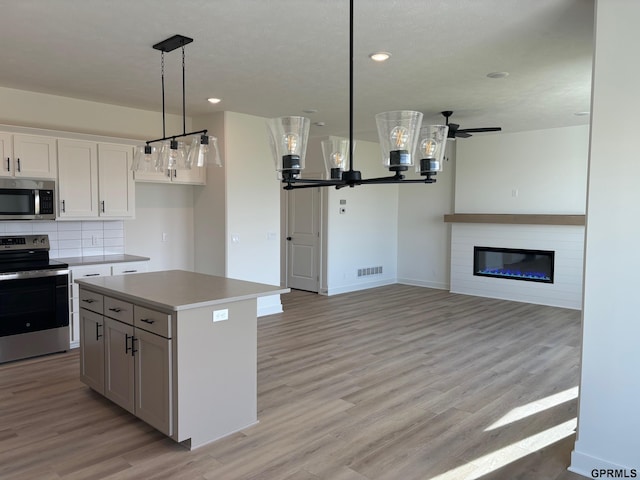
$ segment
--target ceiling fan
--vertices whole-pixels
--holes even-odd
[[[501,127],[490,127],[478,128],[460,129],[458,124],[453,123],[449,123],[449,118],[453,113],[453,111],[442,111],[441,114],[445,117],[446,121],[446,125],[449,126],[449,129],[447,138],[455,139],[456,138],[467,138],[472,136],[471,133],[488,132],[501,131]]]

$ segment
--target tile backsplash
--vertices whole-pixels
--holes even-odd
[[[0,235],[25,234],[47,234],[50,242],[50,258],[56,258],[77,257],[99,255],[124,254],[124,225],[123,220],[117,221],[8,221],[0,222]]]

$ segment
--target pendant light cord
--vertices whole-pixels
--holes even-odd
[[[164,80],[165,63],[164,50],[161,53],[161,72],[162,94],[162,114],[163,134],[163,138],[166,137],[166,133],[165,110],[165,78]]]
[[[354,40],[353,42],[354,36],[353,31],[354,23],[353,18],[354,14],[354,0],[350,0],[350,15],[349,36],[350,34],[349,42],[349,148],[350,152],[349,165],[349,171],[353,171],[354,150],[353,135],[353,115],[354,106],[353,92],[354,88],[353,84],[354,58]]]
[[[185,94],[185,48],[183,44],[182,49],[182,96],[183,118],[183,135],[186,135],[186,117]]]

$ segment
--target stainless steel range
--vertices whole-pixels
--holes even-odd
[[[57,352],[69,350],[68,278],[69,270],[67,264],[49,259],[50,243],[47,235],[16,235],[14,236],[0,236],[0,362],[4,362]]]

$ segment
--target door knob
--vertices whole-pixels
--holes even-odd
[[[289,236],[287,237],[286,238],[287,241],[291,241],[292,239],[293,238]]]

